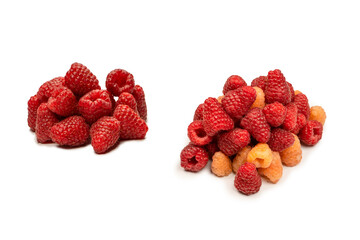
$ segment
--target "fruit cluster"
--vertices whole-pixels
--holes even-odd
[[[261,76],[253,80],[250,87],[240,76],[234,75],[228,78],[223,88],[223,95],[216,99],[211,97],[197,107],[193,121],[188,127],[188,135],[190,142],[180,153],[181,165],[185,170],[195,172],[199,171],[207,165],[208,160],[212,159],[211,172],[220,177],[229,175],[232,171],[236,174],[234,184],[241,193],[248,195],[258,192],[261,186],[261,175],[266,180],[272,183],[278,182],[282,175],[283,166],[295,166],[301,161],[302,157],[301,143],[312,146],[316,144],[322,137],[323,127],[326,117],[325,111],[319,106],[310,107],[306,95],[298,91],[294,91],[292,84],[287,82],[281,71],[277,69],[269,72],[267,76]]]
[[[147,109],[144,92],[141,86],[135,84],[133,75],[126,71],[121,69],[115,69],[108,74],[106,80],[106,86],[107,90],[102,90],[96,77],[87,67],[79,63],[73,63],[64,77],[58,77],[48,81],[41,85],[36,95],[32,96],[28,102],[28,125],[31,130],[35,132],[38,143],[54,142],[62,146],[68,146],[72,147],[84,145],[91,139],[91,144],[96,153],[105,153],[118,142],[119,139],[144,139],[148,129],[146,122],[147,118]],[[116,102],[114,96],[118,97]]]

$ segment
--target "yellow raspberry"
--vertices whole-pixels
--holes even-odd
[[[300,142],[298,137],[296,136],[298,135],[293,134],[295,140],[292,146],[291,146],[280,152],[281,160],[283,164],[284,165],[289,167],[296,166],[301,161],[302,157],[302,151]]]
[[[230,158],[220,151],[214,154],[212,158],[211,170],[215,175],[219,177],[228,176],[232,171],[232,167]]]
[[[269,167],[267,168],[258,168],[258,173],[263,177],[269,182],[273,183],[277,183],[282,176],[283,170],[283,168],[280,155],[279,152],[273,152],[273,159]]]
[[[310,110],[310,115],[309,120],[314,120],[318,121],[323,125],[324,125],[326,118],[326,114],[324,110],[321,106],[312,106]]]
[[[295,90],[294,94],[295,92],[295,96],[296,95],[303,92],[299,91],[300,90]]]
[[[225,97],[223,94],[221,97],[220,95],[217,99],[219,103],[221,103],[223,98]]]
[[[259,143],[253,148],[252,148],[248,154],[247,158],[247,162],[254,163],[257,168],[266,168],[270,166],[271,162],[273,157],[272,152],[267,143]]]
[[[243,148],[237,153],[237,154],[233,160],[232,165],[232,169],[235,174],[236,174],[239,168],[242,164],[246,162],[249,151],[250,153],[251,147],[252,146],[247,146]]]
[[[265,106],[265,95],[262,89],[258,87],[252,87],[255,89],[256,93],[256,98],[254,102],[251,107],[251,109],[256,107],[259,108],[263,109]]]

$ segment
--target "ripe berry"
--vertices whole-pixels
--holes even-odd
[[[79,146],[84,144],[88,141],[89,137],[89,125],[86,123],[84,118],[80,116],[72,116],[67,118],[52,126],[50,134],[52,141],[62,146]]]
[[[291,98],[291,100],[289,101],[293,102],[294,100],[295,94],[294,89],[291,83],[289,82],[287,82],[288,87],[289,87]]]
[[[271,150],[277,152],[283,151],[284,150],[289,147],[293,144],[295,140],[293,134],[290,132],[280,128],[275,128],[273,129],[272,129],[270,138],[268,142],[268,144]]]
[[[228,115],[233,118],[238,119],[242,117],[249,110],[251,106],[254,102],[256,98],[256,93],[255,89],[249,86],[245,86],[229,92],[228,92],[222,100],[222,106]]]
[[[295,128],[297,123],[297,119],[298,111],[297,107],[295,103],[288,103],[290,104],[286,105],[287,110],[285,119],[282,125],[283,129],[287,130],[288,131],[293,131]]]
[[[55,113],[60,116],[67,117],[75,114],[77,110],[77,100],[75,96],[71,91],[71,90],[65,87],[62,87],[55,89],[52,93],[51,97],[48,100],[48,108]]]
[[[310,107],[308,101],[308,100],[305,94],[301,93],[298,93],[294,98],[294,102],[296,105],[298,109],[298,113],[304,114],[303,115],[307,118],[305,119],[309,119],[310,111]]]
[[[105,152],[113,146],[115,145],[115,144],[118,140],[120,136],[120,131],[121,123],[116,118],[109,116],[104,116],[98,120],[92,125],[90,129],[91,143],[95,152],[98,153],[103,153]]]
[[[285,106],[278,102],[273,102],[275,103],[268,104],[264,107],[263,112],[267,121],[271,127],[279,127],[284,122],[286,115],[287,109]]]
[[[107,90],[113,94],[114,96],[118,96],[123,92],[125,92],[132,93],[134,88],[134,79],[133,75],[126,71],[122,69],[115,69],[108,74],[106,80],[106,86]]]
[[[203,120],[203,113],[204,107],[204,103],[201,103],[196,109],[196,110],[194,114],[193,120],[195,121],[196,120]]]
[[[41,85],[37,93],[37,95],[38,99],[42,102],[46,102],[51,96],[53,91],[57,88],[62,87],[65,85],[65,78],[63,77],[57,77],[53,79],[48,81]]]
[[[318,142],[319,142],[322,137],[323,127],[323,125],[319,122],[315,120],[311,120],[306,123],[306,124],[300,131],[299,135],[298,135],[301,142],[307,145],[311,145],[310,146],[314,145]]]
[[[203,146],[210,143],[212,141],[212,137],[207,135],[204,129],[203,125],[203,121],[199,120],[195,120],[197,121],[193,121],[188,127],[188,136],[192,144],[199,146]]]
[[[256,166],[252,163],[245,162],[245,163],[241,165],[235,177],[234,185],[238,191],[246,195],[250,195],[258,192],[260,189],[262,183],[261,178],[258,173],[256,169]]]
[[[227,156],[231,156],[235,154],[242,148],[246,146],[250,143],[250,135],[248,131],[243,129],[237,128],[234,129],[229,131],[221,134],[219,135],[218,144],[219,149]]]
[[[254,138],[259,142],[264,143],[268,142],[268,141],[270,137],[270,127],[266,120],[265,116],[260,108],[254,108],[249,111],[241,121],[241,126],[249,132],[253,138]]]
[[[207,152],[201,147],[189,144],[189,145],[184,148],[181,152],[180,156],[181,160],[181,167],[183,167],[186,171],[197,172],[203,169],[206,165],[209,159]]]
[[[101,89],[98,81],[95,75],[85,66],[79,63],[73,63],[68,71],[65,76],[65,86],[69,88],[74,94],[80,97],[84,95],[92,90],[99,89]]]
[[[42,102],[38,99],[37,95],[33,95],[28,101],[28,116],[27,120],[28,122],[28,126],[29,126],[31,131],[35,131],[36,123],[37,110],[40,105]]]
[[[277,101],[278,102],[284,105],[288,104],[291,100],[291,96],[289,87],[286,82],[285,78],[281,72],[281,71],[277,69],[273,71],[269,71],[267,78],[268,78],[267,85],[265,89],[265,95],[266,103],[272,103]]]
[[[140,116],[140,118],[142,118],[145,122],[147,119],[147,107],[145,98],[145,94],[143,89],[141,86],[137,85],[136,84],[133,90],[132,94],[134,97],[136,101],[137,105],[137,109]]]
[[[38,108],[37,110],[36,125],[35,131],[38,143],[42,143],[49,142],[51,141],[50,132],[51,127],[55,124],[59,122],[59,121],[56,115],[48,108],[47,103],[42,103]]]
[[[223,93],[224,95],[228,92],[232,90],[234,90],[242,87],[247,85],[245,81],[240,76],[236,75],[233,75],[229,77],[225,83],[223,89]]]
[[[122,92],[124,93],[121,93],[116,103],[115,107],[119,105],[119,104],[126,105],[127,105],[137,113],[138,113],[136,100],[135,99],[133,95],[127,92]]]
[[[254,87],[258,87],[262,89],[264,92],[267,84],[267,80],[268,82],[267,76],[261,76],[257,78],[256,78],[251,82],[251,86]]]

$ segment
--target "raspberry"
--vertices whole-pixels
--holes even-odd
[[[148,127],[143,119],[141,119],[137,113],[132,110],[129,106],[125,105],[119,105],[115,108],[113,116],[118,120],[121,122],[120,135],[121,139],[144,139],[148,130]]]
[[[291,98],[291,102],[295,101],[294,100],[295,94],[294,89],[291,83],[289,82],[287,82],[288,87],[289,87]]]
[[[237,128],[234,129],[224,133],[220,134],[218,140],[218,146],[221,151],[227,156],[231,156],[235,154],[242,148],[246,146],[250,143],[250,135],[248,131],[243,129]]]
[[[252,109],[253,108],[257,108],[255,107],[262,109],[265,107],[265,95],[262,89],[258,87],[253,87],[256,92],[256,98],[254,102],[253,103],[250,108]]]
[[[133,92],[134,93],[132,93],[137,103],[137,109],[141,118],[145,121],[147,120],[147,107],[145,99],[145,94],[142,87],[138,85],[135,85]]]
[[[37,110],[41,103],[41,102],[37,96],[38,95],[35,95],[29,98],[27,105],[28,103],[28,116],[27,120],[28,122],[28,126],[29,126],[31,131],[35,131],[36,123]]]
[[[220,151],[214,154],[212,158],[211,169],[212,173],[219,177],[221,177],[228,176],[232,171],[232,167],[230,158]]]
[[[196,146],[189,144],[182,150],[180,155],[181,161],[181,167],[183,167],[186,171],[197,172],[203,169],[206,165],[209,159],[207,152],[201,147]]]
[[[113,146],[115,145],[118,140],[120,136],[120,127],[121,123],[116,118],[109,116],[104,116],[98,120],[92,125],[90,129],[91,143],[95,152],[98,153],[103,153],[105,152]]]
[[[38,107],[37,111],[36,122],[35,134],[36,133],[37,140],[39,143],[43,143],[51,141],[50,132],[51,127],[55,124],[59,122],[56,115],[48,108],[47,103],[43,103]]]
[[[297,122],[296,126],[291,132],[297,135],[301,129],[305,126],[307,121],[305,116],[302,114],[298,113],[297,118]]]
[[[233,121],[222,108],[220,103],[218,102],[216,98],[208,98],[204,103],[203,121],[204,129],[207,134],[207,135],[212,136],[216,135],[219,131],[224,130],[229,130],[234,128],[234,123]]]
[[[263,112],[267,121],[271,127],[279,127],[284,122],[286,115],[287,109],[285,106],[278,102],[273,102],[275,103],[268,104],[264,107]]]
[[[204,107],[204,103],[202,103],[196,108],[193,119],[194,121],[197,120],[203,120],[203,113]]]
[[[264,91],[265,91],[268,79],[267,80],[267,76],[261,76],[257,78],[256,78],[251,82],[251,86],[254,87],[258,87],[262,89]]]
[[[62,146],[79,146],[84,144],[88,141],[89,137],[89,125],[86,123],[84,118],[80,116],[71,116],[59,122],[51,127],[50,138],[51,136],[52,141]]]
[[[324,110],[321,106],[313,106],[312,108],[311,106],[309,120],[315,120],[319,122],[323,125],[324,125],[326,118],[326,114]]]
[[[254,163],[257,168],[265,168],[269,167],[272,161],[273,155],[272,157],[272,152],[267,143],[259,143],[253,147],[248,154],[247,158],[247,162]]]
[[[251,106],[254,102],[256,98],[256,90],[249,86],[244,86],[244,87],[231,91],[227,93],[222,101],[222,106],[226,112],[230,117],[238,119],[242,117],[249,110]]]
[[[259,142],[265,143],[269,140],[270,136],[270,127],[266,120],[265,116],[260,108],[252,108],[241,121],[241,126],[249,132],[253,138],[254,138]]]
[[[204,147],[206,150],[210,158],[212,158],[212,157],[216,152],[220,151],[220,150],[217,145],[217,143],[218,142],[214,141],[210,143],[204,146]]]
[[[233,75],[229,77],[225,83],[223,89],[223,93],[224,95],[228,92],[232,90],[234,90],[242,87],[247,85],[245,81],[240,76],[236,75]]]
[[[60,116],[67,117],[75,114],[77,110],[77,100],[75,96],[71,91],[71,90],[65,87],[59,87],[53,91],[51,96],[48,100],[48,108],[52,111]]]
[[[223,94],[221,97],[220,95],[217,99],[219,103],[222,103],[222,101],[225,96]]]
[[[306,123],[306,124],[301,130],[298,136],[302,143],[306,144],[311,146],[314,145],[322,138],[323,126],[321,123],[315,120],[311,120]]]
[[[125,92],[132,93],[134,88],[134,79],[133,75],[126,71],[122,69],[115,69],[108,74],[106,80],[106,86],[107,90],[113,94],[114,96],[118,96],[123,92]]]
[[[192,144],[199,146],[203,146],[210,143],[212,141],[212,137],[207,135],[205,131],[204,132],[203,121],[199,120],[195,120],[197,121],[193,121],[188,127],[188,136]]]
[[[247,158],[248,154],[251,150],[252,149],[251,146],[247,146],[243,148],[237,153],[237,154],[233,160],[232,165],[233,172],[236,174],[240,166],[247,161]]]
[[[285,130],[280,128],[274,128],[273,130],[272,128],[270,139],[269,138],[268,144],[271,150],[277,152],[282,151],[287,148],[291,146],[294,142],[295,140],[291,132]]]
[[[54,89],[59,88],[57,87],[62,87],[65,85],[65,81],[64,77],[57,77],[53,79],[48,81],[41,85],[37,93],[37,95],[38,99],[42,102],[47,102],[48,98],[50,98]]]
[[[261,178],[258,173],[254,164],[246,162],[247,163],[242,164],[239,169],[235,177],[234,185],[238,191],[246,195],[250,195],[258,192],[260,189],[262,183]]]
[[[294,94],[296,95],[303,92],[300,92],[302,91],[297,90],[295,90]]]
[[[127,105],[137,113],[138,113],[136,100],[135,99],[133,95],[127,92],[122,92],[124,93],[121,93],[117,101],[115,106],[116,106],[120,105],[118,104]]]
[[[79,99],[78,106],[79,112],[85,119],[89,124],[91,124],[95,122],[100,118],[104,116],[111,115],[112,111],[112,105],[111,94],[106,90],[92,90]]]
[[[288,131],[293,131],[296,126],[297,122],[297,119],[298,111],[297,107],[295,103],[288,103],[290,104],[286,105],[287,110],[285,119],[282,125],[283,128]]]
[[[278,102],[284,105],[288,104],[290,102],[291,98],[290,90],[283,75],[280,70],[277,69],[273,71],[269,71],[267,78],[268,78],[267,85],[265,91],[264,90],[265,94],[266,103],[272,103],[277,101]]]
[[[299,139],[294,133],[293,135],[295,140],[292,146],[291,146],[280,152],[281,160],[283,165],[290,167],[297,165],[301,161],[302,157],[302,153],[301,146]]]
[[[294,103],[295,103],[298,109],[298,113],[304,114],[307,120],[308,118],[309,120],[310,111],[310,107],[308,101],[308,100],[305,94],[301,93],[300,93],[296,95],[294,99]]]
[[[282,176],[283,170],[283,168],[280,155],[278,152],[273,152],[273,159],[269,167],[267,168],[258,168],[258,173],[263,177],[269,182],[273,183],[277,183]]]
[[[80,97],[84,95],[92,90],[101,89],[98,81],[95,75],[85,66],[79,63],[73,63],[68,71],[65,76],[65,86],[69,88],[74,94]]]

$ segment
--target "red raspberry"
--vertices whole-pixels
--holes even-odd
[[[35,131],[38,143],[42,143],[49,142],[51,141],[50,132],[51,127],[55,124],[59,122],[59,121],[56,115],[48,108],[47,103],[42,103],[38,108],[37,110],[36,125]]]
[[[181,167],[183,167],[186,171],[197,172],[203,169],[206,165],[209,159],[209,157],[207,153],[204,148],[197,146],[196,146],[189,144],[182,150],[180,155],[181,161]]]
[[[88,141],[89,137],[89,125],[86,123],[84,118],[80,116],[71,116],[59,122],[51,127],[50,138],[51,136],[52,141],[62,146],[79,146],[84,144]]]
[[[120,135],[121,139],[144,139],[148,130],[148,127],[143,119],[140,118],[138,114],[133,111],[129,106],[125,105],[119,105],[115,108],[113,116],[118,120],[121,122]]]
[[[31,131],[35,131],[36,123],[37,110],[41,103],[42,102],[38,99],[37,95],[33,95],[28,101],[28,119],[27,117],[28,124],[29,128],[30,126]]]
[[[296,126],[291,132],[297,135],[301,129],[305,126],[307,121],[306,117],[302,114],[298,113],[297,118],[297,122]]]
[[[52,111],[60,116],[67,117],[75,114],[77,110],[77,100],[75,96],[70,89],[69,89],[65,87],[62,87],[55,89],[52,93],[51,97],[48,100],[48,108]]]
[[[237,190],[242,193],[246,195],[250,195],[258,192],[259,191],[262,184],[261,178],[257,171],[255,164],[247,162],[243,163],[245,164],[242,164],[236,174],[234,184]]]
[[[291,83],[289,82],[287,82],[288,87],[289,87],[291,98],[291,102],[295,101],[294,100],[295,94],[294,89]]]
[[[277,69],[273,71],[269,71],[267,78],[268,78],[267,85],[264,92],[265,92],[265,97],[266,103],[272,103],[277,101],[278,102],[284,105],[288,104],[290,102],[291,98],[290,90],[283,75],[280,70]]]
[[[210,159],[212,159],[212,157],[216,152],[220,151],[220,150],[217,145],[217,143],[218,142],[214,141],[210,143],[204,146],[204,147],[206,150],[208,154]]]
[[[232,90],[234,90],[242,87],[247,85],[245,81],[240,76],[236,75],[233,75],[229,77],[225,83],[223,89],[223,93],[224,95],[228,92]]]
[[[111,92],[114,96],[118,96],[123,92],[127,92],[132,93],[134,88],[134,79],[133,75],[126,71],[122,69],[115,69],[108,74],[106,80],[106,87],[109,92]]]
[[[300,93],[296,95],[294,99],[294,103],[295,103],[298,109],[298,113],[304,114],[303,115],[307,118],[305,119],[309,119],[310,113],[310,107],[308,101],[308,100],[305,94],[301,93]]]
[[[106,90],[93,90],[86,94],[79,100],[78,105],[79,112],[85,119],[89,124],[91,124],[95,122],[100,118],[104,116],[111,115],[112,111],[112,102],[111,98],[112,98],[111,94]]]
[[[282,125],[283,129],[287,130],[288,131],[293,131],[296,126],[297,122],[297,117],[298,111],[297,107],[295,103],[288,103],[290,104],[286,105],[287,110],[285,119]]]
[[[201,103],[197,108],[195,112],[193,120],[195,121],[196,120],[203,120],[203,119],[204,103]]]
[[[188,136],[192,144],[199,146],[203,146],[210,143],[212,141],[212,137],[207,135],[205,131],[204,132],[203,121],[199,120],[195,120],[197,121],[193,121],[188,127]]]
[[[298,135],[301,142],[307,145],[309,145],[311,146],[316,144],[322,137],[323,129],[323,125],[319,122],[315,120],[311,120],[306,123],[306,124],[300,131],[299,135]]]
[[[267,80],[267,76],[261,76],[257,78],[256,78],[251,82],[251,86],[254,87],[258,87],[262,89],[264,91],[265,91],[268,79]]]
[[[109,116],[104,116],[98,120],[92,125],[90,129],[91,143],[95,152],[98,153],[103,153],[115,145],[118,140],[120,136],[120,132],[121,124],[116,118]]]
[[[65,76],[65,86],[69,88],[74,94],[80,97],[84,95],[92,90],[98,89],[102,89],[101,88],[97,79],[95,75],[85,66],[79,63],[73,63],[68,71]]]
[[[286,115],[287,109],[285,106],[278,102],[273,102],[275,103],[268,104],[263,108],[263,112],[269,125],[273,127],[279,127],[284,122]]]
[[[294,143],[295,139],[292,133],[283,129],[279,128],[276,128],[272,129],[270,138],[268,142],[268,144],[271,150],[275,152],[280,152],[291,146]]]
[[[115,107],[119,105],[119,104],[126,105],[127,105],[137,113],[138,113],[136,100],[135,99],[133,95],[127,92],[122,92],[124,93],[121,93],[116,103]]]
[[[222,108],[221,105],[216,98],[213,98],[209,97],[211,98],[206,99],[204,103],[203,123],[205,132],[208,134],[206,135],[212,136],[216,135],[219,131],[225,130],[229,130],[234,128],[234,122]]]
[[[237,119],[241,118],[248,111],[255,100],[256,98],[256,90],[252,87],[248,86],[244,86],[244,87],[228,92],[222,100],[222,106],[226,112],[231,117]]]
[[[268,141],[270,137],[270,132],[271,130],[269,125],[266,120],[265,116],[260,108],[252,108],[241,121],[241,126],[249,132],[253,138],[259,142],[264,143],[268,142]]]
[[[48,81],[41,85],[37,93],[37,95],[38,99],[42,102],[45,102],[51,97],[53,90],[59,87],[63,87],[65,84],[65,78],[63,77],[57,77],[53,79]]]
[[[147,107],[145,99],[145,95],[144,91],[142,87],[138,85],[135,85],[133,92],[134,93],[132,93],[136,101],[137,105],[137,109],[139,113],[141,119],[142,118],[145,122],[147,119]]]
[[[231,156],[235,154],[242,148],[246,146],[250,143],[250,135],[248,131],[243,129],[237,128],[234,129],[229,131],[221,134],[219,135],[218,144],[219,149],[227,156]]]

